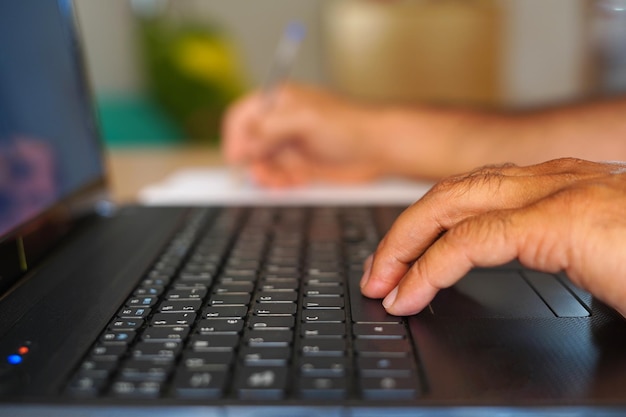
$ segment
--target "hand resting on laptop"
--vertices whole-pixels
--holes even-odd
[[[391,315],[410,315],[425,308],[440,289],[450,287],[474,267],[496,266],[517,258],[527,267],[548,272],[565,271],[573,282],[625,315],[626,311],[626,263],[622,262],[626,249],[626,222],[624,218],[626,203],[626,164],[596,163],[574,159],[559,159],[533,166],[521,167],[513,165],[489,166],[443,180],[437,184],[421,199],[400,215],[375,252],[365,263],[365,272],[361,283],[363,294],[373,298],[385,298],[382,303]]]

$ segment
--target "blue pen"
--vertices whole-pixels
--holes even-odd
[[[292,21],[286,27],[278,44],[274,58],[268,77],[263,87],[264,94],[265,94],[269,103],[271,103],[273,92],[277,87],[281,83],[287,78],[290,72],[305,34],[305,28],[303,24],[296,21]]]
[[[278,44],[272,64],[267,78],[262,88],[263,93],[265,97],[266,106],[270,107],[272,104],[275,90],[280,83],[284,82],[290,72],[305,34],[305,26],[299,22],[291,21],[286,27]],[[244,179],[243,166],[233,166],[231,169],[231,176],[236,188],[241,188],[245,183]]]

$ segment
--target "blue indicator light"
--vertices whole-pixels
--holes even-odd
[[[10,355],[7,358],[8,363],[12,365],[17,365],[21,363],[23,359],[20,355],[14,354]]]

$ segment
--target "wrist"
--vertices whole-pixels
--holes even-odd
[[[377,127],[379,138],[379,145],[378,154],[386,173],[399,176],[424,179],[437,179],[457,172],[457,166],[460,161],[457,148],[458,142],[456,114],[426,107],[398,108],[390,107],[379,113]]]

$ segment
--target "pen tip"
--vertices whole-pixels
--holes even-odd
[[[304,25],[300,22],[296,21],[291,21],[288,25],[286,29],[286,33],[289,38],[296,41],[300,41],[304,38],[306,30]]]

